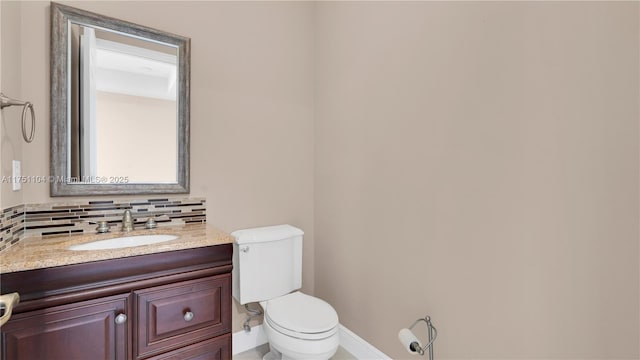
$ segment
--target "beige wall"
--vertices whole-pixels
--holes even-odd
[[[144,2],[69,2],[62,3],[190,37],[192,53],[191,102],[191,195],[207,197],[208,222],[227,231],[256,226],[289,223],[305,230],[303,289],[313,293],[313,61],[313,4],[294,2]],[[25,146],[23,169],[24,175],[49,175],[49,2],[22,2],[22,41],[13,45],[5,44],[3,35],[2,52],[20,49],[22,54],[22,94],[35,104],[38,117],[38,128],[34,142]],[[48,184],[26,184],[22,193],[26,204],[63,200],[59,198],[50,198]],[[16,135],[10,139],[20,144],[22,140]],[[3,58],[3,84],[6,63]],[[20,68],[7,66],[7,72]],[[142,152],[141,157],[153,155]]]
[[[1,62],[2,66],[0,70],[2,80],[0,90],[7,96],[21,100],[29,100],[23,97],[21,84],[22,58],[20,45],[21,31],[21,6],[20,2],[0,1],[1,10],[0,25]],[[12,177],[12,160],[22,160],[24,142],[21,131],[21,123],[22,107],[16,106],[11,106],[0,111],[0,177]],[[2,208],[13,206],[23,202],[23,191],[13,192],[11,183],[0,180],[0,204]]]
[[[2,136],[4,133],[3,129],[4,120],[4,116],[2,111],[0,111],[0,177],[2,174],[2,163],[4,163],[2,160]],[[0,89],[2,89],[2,46],[0,46]],[[1,42],[2,31],[1,27],[2,23],[2,4],[0,4],[0,40]],[[2,208],[2,194],[3,190],[0,186],[0,208]]]
[[[638,103],[639,99],[638,62],[638,3],[573,2],[569,3],[354,2],[350,3],[317,3],[315,214],[315,292],[336,306],[342,323],[394,358],[410,358],[397,341],[397,331],[422,315],[431,314],[439,331],[435,355],[440,358],[609,358],[639,358],[639,316]]]

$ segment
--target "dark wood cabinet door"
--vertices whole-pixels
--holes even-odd
[[[136,358],[141,359],[175,349],[180,348],[230,332],[231,328],[231,274],[225,274],[140,290],[134,292],[134,306],[137,313],[134,338],[134,353]]]
[[[130,322],[129,318],[121,324],[116,324],[116,317],[121,314],[129,315],[129,293],[100,299],[81,302],[28,312],[16,315],[0,329],[2,349],[2,359],[7,360],[103,360],[127,360],[127,340],[129,332]],[[120,317],[118,322],[124,319]]]
[[[204,341],[182,348],[148,359],[149,360],[232,360],[231,351],[231,334],[227,334],[213,339]]]

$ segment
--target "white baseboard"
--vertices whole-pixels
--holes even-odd
[[[363,360],[373,359],[378,360],[391,360],[391,358],[358,336],[340,323],[339,327],[340,345],[348,352],[358,359]],[[266,335],[263,329],[263,324],[252,327],[251,332],[240,331],[232,334],[232,356],[262,345],[267,343]]]
[[[355,357],[360,360],[391,360],[391,358],[360,337],[344,326],[340,323],[340,344],[344,349]]]
[[[359,360],[391,360],[391,358],[342,325],[339,325],[340,337],[340,346]],[[242,331],[237,332],[232,335],[232,356],[255,348],[267,343],[266,335],[261,324],[253,327],[250,333]],[[532,359],[527,360],[584,360],[582,359],[553,359],[549,358],[545,359]],[[468,358],[462,359],[449,358],[449,360],[469,360]],[[594,358],[594,360],[612,360],[603,358]],[[623,359],[626,360],[638,360],[636,359]]]

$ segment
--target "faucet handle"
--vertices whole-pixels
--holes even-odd
[[[110,230],[110,228],[107,221],[106,220],[104,221],[100,221],[99,220],[98,225],[96,228],[97,233],[108,233]]]
[[[148,229],[152,229],[157,228],[157,224],[153,217],[149,217],[145,223],[145,228]]]

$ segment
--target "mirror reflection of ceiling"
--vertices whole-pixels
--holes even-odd
[[[96,67],[95,72],[96,90],[127,95],[167,100],[176,100],[177,63],[176,49],[164,45],[160,46],[152,42],[97,29],[93,31],[84,31],[85,35],[95,36],[95,53]]]

